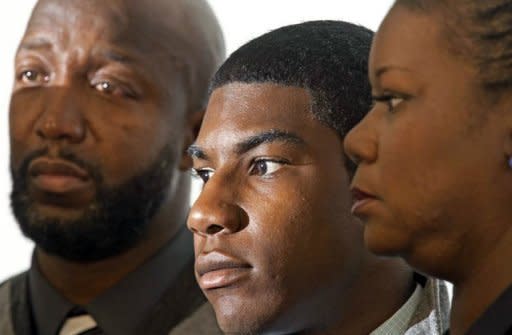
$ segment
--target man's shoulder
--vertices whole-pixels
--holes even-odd
[[[12,314],[13,306],[17,300],[25,300],[26,296],[26,281],[28,272],[23,272],[0,283],[0,334],[7,335],[14,334],[12,320],[13,322]],[[18,301],[19,304],[22,301]]]
[[[18,281],[22,280],[26,280],[26,279],[28,276],[28,270],[27,270],[20,273],[13,275],[2,282],[0,284],[0,288],[9,283]]]
[[[0,283],[0,313],[4,314],[6,306],[11,304],[11,292],[13,289],[18,290],[25,292],[26,288],[26,283],[28,276],[28,271],[20,273],[9,278]]]
[[[220,330],[218,326],[216,321],[215,314],[212,307],[209,303],[205,303],[188,317],[184,320],[171,331],[168,335],[188,335],[192,334],[199,335],[219,335],[223,334]]]

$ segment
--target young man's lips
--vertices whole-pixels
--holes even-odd
[[[87,186],[90,181],[90,177],[87,172],[74,164],[65,161],[45,158],[35,159],[30,165],[28,172],[34,183],[36,188],[46,192],[57,193],[66,193],[79,190]]]
[[[233,257],[217,252],[212,252],[207,254],[199,255],[196,260],[195,267],[200,287],[204,290],[216,289],[232,285],[241,280],[248,275],[252,267],[247,263]]]
[[[377,197],[376,196],[357,187],[353,187],[352,186],[351,191],[353,198],[353,204],[351,210],[352,214],[357,215],[365,205],[372,201],[377,199]]]

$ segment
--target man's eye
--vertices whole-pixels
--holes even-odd
[[[192,169],[192,175],[197,178],[200,178],[204,184],[208,182],[208,181],[213,175],[215,170],[207,168],[202,168],[204,169]]]
[[[104,81],[94,84],[94,88],[99,91],[104,93],[111,94],[115,92],[116,86],[110,82],[106,81]]]
[[[286,162],[267,159],[259,159],[254,162],[250,169],[250,174],[253,175],[263,176],[272,174],[284,166],[282,165],[287,164],[285,163]]]
[[[45,83],[49,81],[49,76],[46,74],[41,73],[40,71],[32,70],[26,70],[20,73],[19,80],[22,82],[26,84],[40,84]]]
[[[117,84],[117,83],[111,81],[103,80],[103,81],[95,83],[92,84],[92,87],[103,94],[121,96],[131,98],[136,98],[136,95],[130,90],[129,90],[122,86]]]

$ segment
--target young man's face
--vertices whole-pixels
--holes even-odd
[[[197,141],[189,150],[194,160],[194,170],[205,182],[202,192],[190,212],[188,226],[194,233],[196,260],[196,275],[200,286],[214,307],[221,328],[228,333],[260,333],[270,331],[295,331],[316,327],[332,315],[333,308],[358,271],[363,247],[361,226],[350,216],[351,198],[341,139],[335,131],[316,120],[310,110],[311,101],[308,92],[301,88],[264,84],[249,84],[233,83],[217,89],[212,94]]]

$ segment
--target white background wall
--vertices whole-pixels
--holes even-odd
[[[338,19],[360,24],[375,30],[392,3],[392,0],[318,0],[314,1],[294,0],[209,0],[220,21],[224,31],[228,54],[249,40],[277,27],[309,20],[324,19]],[[32,243],[22,236],[10,212],[8,199],[11,186],[8,167],[9,161],[8,132],[8,108],[11,86],[13,78],[13,59],[15,50],[29,16],[35,0],[18,0],[14,1],[0,1],[0,187],[0,280],[29,267]]]

